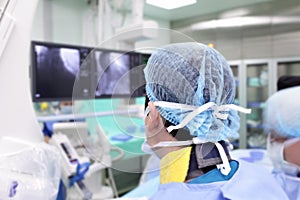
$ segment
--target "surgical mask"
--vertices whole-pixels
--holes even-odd
[[[288,175],[297,176],[300,171],[300,167],[292,163],[288,162],[284,160],[284,147],[290,145],[295,142],[300,140],[300,138],[295,138],[287,140],[286,141],[282,143],[278,142],[272,142],[269,134],[267,141],[267,148],[268,154],[270,157],[273,163],[275,170],[281,171]]]
[[[151,147],[147,141],[146,139],[145,139],[141,147],[142,151],[148,154],[149,154],[153,155],[154,153],[154,152],[151,148]]]
[[[147,141],[146,137],[141,147],[141,149],[144,153],[149,154],[149,155],[154,157],[160,160],[160,157],[155,153],[156,152],[152,150],[152,148]]]

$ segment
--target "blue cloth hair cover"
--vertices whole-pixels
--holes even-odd
[[[213,102],[218,105],[231,104],[234,102],[236,86],[233,74],[230,67],[224,57],[216,50],[200,43],[178,43],[165,46],[158,49],[151,55],[144,71],[146,80],[146,92],[151,102],[158,101],[164,101],[190,105],[198,107],[209,102]],[[213,114],[213,110],[206,110],[198,115],[184,127],[189,130],[190,134],[199,138],[210,142],[214,142],[230,138],[238,138],[239,118],[236,110],[228,110],[229,117],[224,120],[217,118]],[[176,125],[180,123],[190,112],[179,109],[161,107],[157,109],[164,118]]]

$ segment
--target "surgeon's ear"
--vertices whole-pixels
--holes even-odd
[[[148,105],[150,110],[147,118],[151,120],[150,121],[154,124],[152,125],[163,126],[163,122],[161,117],[153,102],[149,102]]]
[[[160,115],[155,106],[152,102],[149,102],[149,107],[150,111],[148,115],[147,117],[146,115],[145,122],[146,136],[149,137],[157,136],[161,134],[158,133],[168,133],[165,127],[164,126],[163,121]]]

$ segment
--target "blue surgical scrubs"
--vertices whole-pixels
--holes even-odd
[[[197,200],[201,199],[226,200],[230,199],[235,200],[245,200],[249,199],[262,200],[268,199],[277,200],[287,200],[289,199],[284,191],[269,171],[262,167],[242,160],[232,161],[230,163],[234,173],[228,175],[230,179],[222,177],[222,174],[216,169],[213,170],[187,183],[181,183],[175,182],[158,185],[158,178],[154,179],[151,184],[147,185],[147,181],[144,185],[139,186],[135,191],[136,193],[140,189],[147,192],[144,193],[140,192],[139,197],[147,197],[153,200],[166,200],[173,199],[171,200],[181,199]],[[125,197],[138,197],[133,195]],[[158,186],[158,190],[156,191],[156,186]]]
[[[300,178],[298,177],[293,176],[282,173],[276,172],[273,173],[273,174],[276,179],[280,184],[285,191],[288,196],[290,200],[300,200]]]

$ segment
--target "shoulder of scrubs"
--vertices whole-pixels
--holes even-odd
[[[191,184],[175,182],[170,183],[166,184],[161,184],[159,187],[158,192],[149,199],[154,200],[171,200],[169,199],[175,200],[179,200],[186,199],[191,200],[208,199],[212,199],[216,200],[218,199],[223,200],[222,194],[220,191],[220,187],[225,183],[223,182],[218,182],[206,184]]]
[[[157,176],[140,185],[136,188],[129,192],[123,196],[121,197],[129,198],[146,197],[150,197],[157,192],[160,182],[159,176]]]
[[[295,177],[293,176],[287,175],[283,173],[274,172],[273,174],[278,183],[279,183],[286,193],[288,195],[289,199],[293,199],[298,200],[300,199],[300,179],[299,177]]]
[[[240,167],[235,174],[221,189],[224,197],[231,199],[270,199],[275,200],[288,199],[288,198],[284,191],[281,187],[276,181],[270,172],[265,168],[256,164],[251,163],[241,160],[239,160]]]
[[[203,184],[172,183],[160,185],[158,192],[150,199],[187,199],[191,200],[202,199],[229,199],[236,200],[256,199],[288,200],[288,198],[283,190],[270,173],[264,168],[260,166],[240,160],[239,163],[239,168],[230,180]]]
[[[243,160],[252,163],[262,166],[268,170],[271,173],[274,167],[273,168],[273,164],[266,150],[264,149],[237,149],[230,152],[230,154],[232,159]]]

